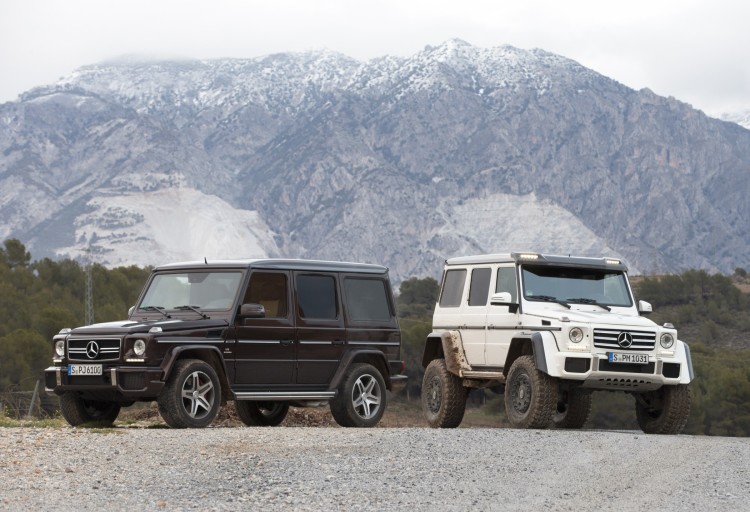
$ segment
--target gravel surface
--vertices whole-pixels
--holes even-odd
[[[210,428],[199,430],[120,428],[98,430],[63,428],[0,428],[0,509],[21,510],[261,510],[479,510],[619,511],[746,510],[750,507],[750,439],[682,436],[648,436],[639,432],[548,431],[472,428],[437,430],[421,428],[386,428],[364,429],[279,427],[275,428]]]

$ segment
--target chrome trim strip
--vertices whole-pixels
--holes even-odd
[[[302,345],[329,345],[333,344],[333,341],[300,341],[298,342]]]
[[[225,341],[222,339],[200,338],[157,338],[156,341],[158,343],[222,343]]]
[[[256,400],[260,401],[267,400],[305,400],[318,399],[325,400],[333,398],[335,394],[334,390],[329,392],[235,392],[233,393],[236,400]]]
[[[360,341],[351,341],[347,344],[354,345],[371,345],[394,346],[398,346],[401,344],[398,342],[392,342]]]
[[[238,343],[243,344],[280,344],[282,340],[238,340]]]

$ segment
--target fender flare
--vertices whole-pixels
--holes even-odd
[[[392,389],[389,367],[384,353],[380,351],[372,349],[357,349],[347,351],[342,358],[333,376],[329,385],[329,389],[333,390],[337,389],[348,368],[355,360],[360,357],[369,361],[368,364],[372,364],[381,374],[388,390]],[[375,362],[371,362],[374,358]]]
[[[427,338],[423,355],[422,365],[426,368],[433,359],[439,358],[442,351],[442,356],[445,360],[446,366],[449,372],[460,377],[462,371],[469,371],[472,369],[467,360],[464,352],[461,335],[459,331],[444,331],[438,333],[432,332]]]

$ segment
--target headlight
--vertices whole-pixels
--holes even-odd
[[[63,340],[57,340],[55,343],[55,352],[57,356],[62,357],[64,356],[65,352],[65,341]]]
[[[584,336],[584,334],[581,328],[577,327],[573,327],[569,332],[569,339],[574,343],[578,343],[582,341]]]
[[[134,344],[134,345],[133,349],[135,354],[140,357],[144,355],[146,347],[145,341],[141,339],[137,339]]]
[[[660,344],[664,349],[668,349],[672,347],[674,343],[674,337],[669,333],[663,333],[660,338]]]

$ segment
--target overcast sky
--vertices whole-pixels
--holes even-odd
[[[35,86],[52,83],[78,67],[127,54],[163,57],[217,58],[222,57],[250,58],[278,52],[329,49],[363,60],[387,54],[408,56],[452,38],[459,38],[485,48],[507,44],[525,49],[540,48],[575,60],[636,90],[647,86],[659,95],[673,96],[711,114],[750,110],[750,3],[746,0],[510,0],[267,0],[0,0],[0,103],[15,100],[19,94]]]

